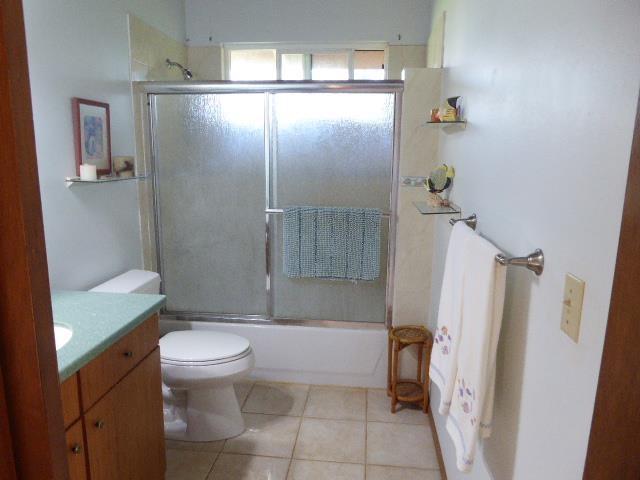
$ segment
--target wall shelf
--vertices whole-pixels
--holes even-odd
[[[434,206],[425,201],[417,201],[413,203],[421,215],[436,215],[449,214],[447,215],[460,214],[462,209],[456,205],[452,203],[448,206]]]
[[[442,131],[448,132],[466,129],[467,120],[459,120],[457,121],[436,122],[430,121],[422,124],[422,126],[437,126],[442,127]]]
[[[82,180],[78,177],[65,177],[65,186],[68,188],[78,185],[90,185],[110,183],[117,182],[137,180],[145,179],[148,177],[143,175],[137,175],[139,176],[127,177],[114,177],[100,178],[96,180]]]

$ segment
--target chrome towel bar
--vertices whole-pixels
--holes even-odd
[[[466,225],[472,229],[475,230],[477,226],[477,216],[475,213],[466,218],[454,219],[453,218],[449,220],[450,225],[454,225],[458,222],[465,222]]]
[[[538,276],[542,275],[544,268],[544,255],[542,249],[537,249],[526,257],[513,257],[509,258],[502,254],[497,254],[495,257],[495,261],[505,266],[510,265],[524,267],[534,272]],[[477,226],[477,214],[473,214],[468,217],[457,219],[450,219],[449,224],[454,225],[458,222],[463,222],[472,229],[475,230]]]
[[[265,209],[265,213],[268,214],[281,214],[285,211],[281,208],[267,208],[269,209]],[[383,211],[380,215],[384,218],[388,218],[392,215],[390,214],[392,213]]]
[[[495,260],[502,265],[512,265],[524,267],[534,272],[536,275],[540,276],[544,269],[544,255],[542,249],[537,249],[526,257],[515,257],[509,258],[502,254],[498,254],[495,256]]]

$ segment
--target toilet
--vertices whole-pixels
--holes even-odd
[[[247,375],[253,368],[255,361],[250,342],[241,336],[220,332],[196,330],[182,330],[168,333],[160,339],[160,350],[163,387],[165,438],[196,442],[206,442],[230,438],[241,434],[245,428],[233,384]],[[129,293],[159,293],[160,279],[158,273],[139,270],[131,270],[89,290],[94,292]]]

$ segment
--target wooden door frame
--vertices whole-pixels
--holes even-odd
[[[2,375],[0,390],[0,423],[6,421],[8,426],[0,437],[0,444],[10,443],[11,449],[0,452],[2,465],[14,463],[15,474],[9,470],[6,478],[18,478],[22,480],[68,480],[63,422],[44,234],[35,148],[22,0],[0,0],[0,126],[0,163],[2,170],[0,182],[0,368]]]
[[[639,100],[634,132],[613,287],[603,354],[584,474],[584,480],[616,479],[621,480],[637,480],[640,476],[640,295],[638,289],[640,285],[640,250],[637,245],[640,238],[640,104]]]

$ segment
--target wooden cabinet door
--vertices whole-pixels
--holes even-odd
[[[164,478],[165,462],[163,413],[159,348],[157,348],[139,364],[85,414],[91,480],[147,480]]]
[[[89,468],[91,480],[112,480],[120,478],[118,468],[118,450],[124,446],[118,436],[117,413],[118,409],[123,407],[117,405],[119,401],[117,387],[106,395],[89,410],[84,416],[87,442]]]
[[[148,356],[128,375],[117,386],[119,400],[118,419],[118,437],[120,444],[118,451],[118,459],[121,479],[163,479],[165,471],[165,455],[163,409],[160,356],[159,348],[157,348]]]
[[[79,420],[69,428],[66,433],[67,458],[69,469],[69,474],[70,480],[85,480],[89,477],[87,475],[86,452],[81,419]]]

